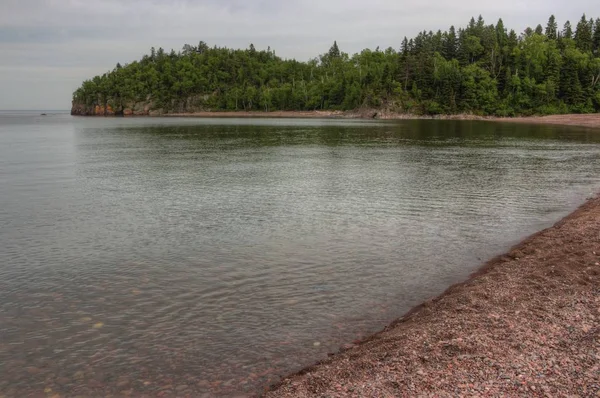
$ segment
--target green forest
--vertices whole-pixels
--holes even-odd
[[[161,112],[224,111],[267,111],[352,110],[361,108],[384,109],[396,112],[428,115],[466,113],[503,116],[570,113],[588,113],[600,111],[600,19],[586,18],[585,13],[573,27],[568,20],[561,28],[553,15],[545,25],[538,25],[519,34],[506,28],[501,19],[495,24],[486,24],[482,17],[472,18],[466,27],[457,29],[452,26],[446,31],[422,31],[415,38],[399,40],[399,48],[366,50],[351,56],[341,50],[335,42],[327,52],[306,62],[279,58],[272,49],[258,50],[252,45],[246,50],[212,47],[201,41],[196,45],[185,44],[180,52],[153,49],[140,60],[124,65],[117,64],[112,71],[85,81],[73,94],[73,106],[86,110],[110,106],[118,114],[141,105]]]

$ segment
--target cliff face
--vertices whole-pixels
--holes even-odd
[[[152,110],[152,102],[140,102],[125,104],[118,107],[114,107],[109,104],[103,105],[94,104],[92,105],[88,105],[74,101],[72,101],[71,115],[82,116],[144,116],[163,113],[162,110]]]
[[[83,104],[73,102],[71,111],[71,115],[86,116],[114,116],[115,112],[113,108],[108,104],[106,107],[98,105],[87,106]]]
[[[72,102],[71,115],[84,116],[157,116],[170,113],[192,113],[196,112],[211,111],[205,105],[206,101],[210,98],[210,95],[197,95],[177,100],[173,100],[166,108],[158,107],[149,95],[145,101],[135,101],[123,102],[110,99],[104,104],[93,103],[91,106],[75,100]]]

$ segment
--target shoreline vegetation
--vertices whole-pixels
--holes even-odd
[[[598,292],[600,281],[600,196],[589,200],[553,226],[530,236],[506,253],[487,262],[466,281],[450,287],[442,294],[419,305],[378,333],[361,342],[347,345],[338,353],[323,361],[284,378],[263,394],[267,398],[283,397],[414,396],[490,396],[515,395],[548,396],[596,396],[600,391],[600,312]]]
[[[291,111],[351,112],[362,109],[377,109],[382,113],[430,116],[463,114],[504,117],[561,114],[580,114],[600,112],[600,18],[589,18],[584,13],[578,23],[564,22],[561,28],[553,15],[544,26],[540,24],[520,32],[506,28],[502,20],[489,24],[480,16],[461,28],[450,27],[444,31],[423,31],[413,38],[396,39],[397,47],[366,49],[353,55],[345,54],[335,41],[328,51],[305,62],[278,57],[273,49],[258,50],[252,44],[246,49],[211,46],[201,40],[197,45],[185,44],[180,51],[153,48],[139,60],[123,65],[117,64],[114,69],[85,81],[73,94],[71,114],[110,116],[188,114],[199,112],[244,111],[282,112]]]

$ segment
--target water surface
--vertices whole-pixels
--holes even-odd
[[[65,395],[148,394],[207,396],[257,392],[282,375],[319,360],[346,343],[378,330],[416,304],[466,277],[483,261],[503,251],[523,237],[549,225],[572,210],[600,187],[600,135],[597,131],[565,127],[461,121],[417,121],[385,122],[326,120],[145,119],[75,118],[62,114],[4,113],[0,115],[0,395],[19,396],[49,392]]]

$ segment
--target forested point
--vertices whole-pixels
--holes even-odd
[[[154,49],[140,60],[122,66],[118,63],[112,71],[85,81],[74,93],[72,113],[84,115],[99,114],[141,114],[210,111],[267,111],[354,110],[360,108],[386,109],[394,112],[431,115],[463,113],[504,116],[571,113],[588,113],[600,111],[600,18],[588,19],[584,14],[574,28],[568,20],[560,30],[554,16],[550,17],[545,27],[528,28],[519,35],[513,30],[507,31],[501,19],[495,24],[486,25],[482,17],[457,30],[452,26],[446,31],[422,32],[412,39],[403,38],[398,51],[392,48],[369,50],[350,56],[340,50],[335,42],[328,52],[306,62],[280,58],[270,49],[259,51],[252,45],[246,50],[212,47],[201,41],[197,46],[186,44],[181,51],[166,53],[162,48]]]

